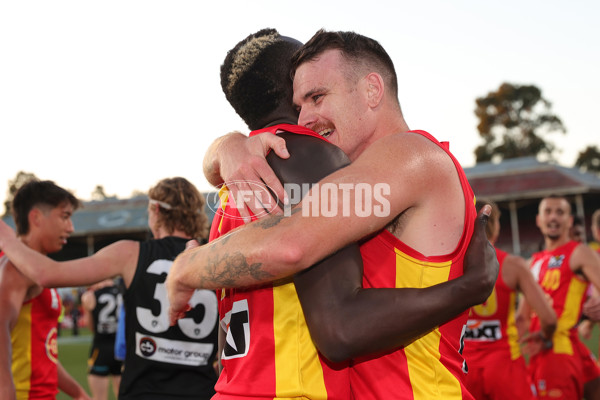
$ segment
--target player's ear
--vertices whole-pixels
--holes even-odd
[[[28,216],[29,224],[30,227],[35,226],[39,226],[40,223],[43,216],[43,215],[42,211],[38,208],[37,207],[33,207],[29,212]]]
[[[382,100],[384,93],[385,86],[382,78],[380,74],[373,72],[364,77],[366,81],[367,87],[367,99],[369,106],[374,108],[378,106]]]

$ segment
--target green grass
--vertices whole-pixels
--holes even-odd
[[[599,324],[595,323],[593,328],[590,339],[586,340],[582,340],[588,347],[597,358],[598,358],[599,354],[599,350],[600,332]]]
[[[70,330],[65,330],[61,331],[61,335],[58,342],[59,354],[59,360],[64,367],[84,388],[90,395],[87,379],[87,361],[91,344],[92,337],[89,330],[82,328],[78,337],[73,337]],[[56,397],[57,400],[68,400],[72,398],[61,392]],[[109,400],[117,400],[112,392],[109,387]]]

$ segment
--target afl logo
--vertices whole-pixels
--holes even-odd
[[[151,357],[156,351],[157,347],[156,343],[152,338],[148,337],[144,337],[140,339],[139,346],[140,352],[146,357]]]
[[[220,186],[219,201],[215,203],[207,202],[210,210],[216,214],[220,207],[225,215],[232,219],[237,220],[242,219],[236,209],[242,207],[246,207],[246,203],[252,202],[254,208],[261,211],[255,214],[255,218],[259,218],[275,210],[280,202],[276,195],[262,182],[242,181],[237,180],[224,183]],[[230,189],[234,187],[237,188],[235,196],[231,195]],[[228,204],[231,213],[229,214],[225,211]],[[223,190],[223,186],[228,190]]]

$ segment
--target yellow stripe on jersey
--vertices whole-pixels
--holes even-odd
[[[562,314],[560,315],[558,319],[556,331],[553,337],[553,349],[555,353],[573,355],[573,350],[569,334],[570,330],[576,325],[578,321],[580,305],[585,295],[587,288],[587,283],[573,277],[570,281]]]
[[[407,360],[409,375],[413,390],[414,400],[427,400],[433,398],[439,398],[443,395],[448,398],[461,398],[462,393],[460,383],[456,378],[440,361],[439,349],[441,334],[438,328],[411,344],[404,349]],[[396,248],[396,288],[406,287],[423,288],[448,281],[450,270],[452,265],[451,261],[436,263],[422,261],[409,256]]]
[[[316,349],[310,336],[293,282],[273,285],[274,310],[273,319],[275,347],[276,389],[277,398],[287,398],[301,396],[305,394],[317,399],[326,399],[327,395],[322,368]]]
[[[218,193],[218,194],[220,201],[220,206],[223,212],[224,212],[226,207],[229,195],[229,191],[227,187],[228,186],[223,185],[220,189]],[[222,226],[224,218],[222,217],[219,223],[218,231],[222,234]]]
[[[508,342],[512,361],[520,357],[521,355],[518,332],[515,322],[516,300],[516,292],[511,292],[509,295],[509,301],[506,332],[508,337]]]
[[[11,334],[12,352],[12,370],[13,380],[16,387],[17,396],[17,400],[23,399],[27,399],[31,383],[32,358],[31,349],[31,334],[32,318],[31,316],[32,302],[23,305],[20,311],[17,322]]]

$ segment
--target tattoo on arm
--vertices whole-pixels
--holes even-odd
[[[279,224],[283,220],[288,217],[284,215],[273,215],[257,220],[253,226],[263,229],[268,229],[273,227]],[[291,215],[295,214],[302,211],[302,207],[297,205],[291,209]]]
[[[206,258],[207,267],[204,271],[202,280],[213,284],[223,288],[233,287],[237,286],[240,279],[246,280],[251,279],[261,282],[273,276],[269,272],[262,270],[262,263],[257,263],[249,264],[245,255],[238,251],[232,252],[226,252],[222,257],[216,256]],[[218,242],[217,247],[223,247],[229,240],[231,235],[226,235]],[[198,254],[191,254],[193,259]]]

